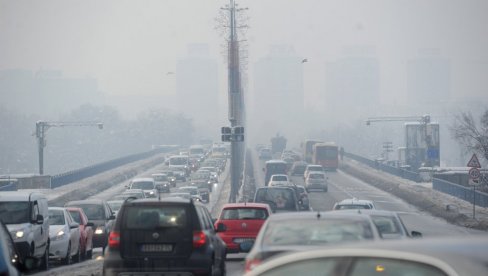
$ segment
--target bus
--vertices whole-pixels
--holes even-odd
[[[313,164],[322,165],[325,170],[337,170],[338,166],[339,153],[338,146],[332,142],[326,143],[318,143],[314,144],[312,152],[312,158]]]
[[[282,160],[270,160],[265,162],[265,169],[264,167],[265,173],[265,181],[264,185],[267,187],[272,175],[277,174],[287,174],[288,166],[286,162]]]
[[[308,163],[312,163],[312,159],[313,145],[317,143],[322,143],[322,141],[316,140],[307,140],[301,144],[302,152],[304,161],[305,161]]]
[[[174,169],[184,170],[187,177],[190,173],[190,168],[189,157],[186,155],[174,155],[169,158],[168,163],[169,168]]]

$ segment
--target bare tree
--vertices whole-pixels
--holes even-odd
[[[477,123],[470,112],[462,112],[455,117],[455,122],[450,128],[453,138],[456,140],[468,150],[480,154],[488,162],[488,108],[481,117],[479,124]]]

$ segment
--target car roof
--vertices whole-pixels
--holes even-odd
[[[63,211],[67,209],[63,207],[58,207],[50,206],[52,207],[48,207],[48,210],[59,210]]]
[[[224,209],[231,208],[263,208],[268,209],[269,207],[269,205],[264,203],[227,203],[223,205],[222,210]]]
[[[136,182],[149,181],[154,181],[154,179],[150,177],[145,177],[143,178],[134,178],[130,181],[132,182]]]
[[[322,167],[322,165],[310,164],[308,164],[307,167]]]
[[[34,196],[37,198],[42,197],[40,198],[45,198],[45,194],[37,192],[17,191],[6,191],[4,192],[0,192],[0,201],[28,201],[29,197],[33,197]]]
[[[274,174],[270,177],[279,176],[284,176],[288,178],[288,175],[284,174]]]
[[[86,199],[88,200],[84,200],[70,201],[65,204],[71,206],[77,205],[94,204],[103,204],[104,202],[104,200],[100,199]]]
[[[336,203],[338,205],[368,205],[372,204],[374,205],[373,201],[361,199],[351,198],[349,199],[345,199],[341,201]]]

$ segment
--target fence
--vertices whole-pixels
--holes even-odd
[[[376,161],[371,160],[364,157],[360,156],[350,153],[345,152],[344,155],[345,156],[354,160],[358,161],[367,165],[371,167],[397,176],[403,178],[416,182],[421,182],[421,178],[419,174],[415,172],[410,171],[400,168],[395,167],[380,163]]]
[[[90,177],[95,175],[127,164],[133,162],[148,158],[157,154],[171,151],[173,149],[165,148],[158,148],[150,151],[131,155],[123,157],[108,161],[102,163],[79,169],[75,170],[52,176],[51,183],[51,188],[56,188],[85,178]]]
[[[434,178],[432,183],[434,189],[451,195],[459,198],[469,202],[473,202],[473,197],[475,197],[475,204],[482,207],[488,207],[488,194],[483,192],[475,191],[474,193],[472,188],[467,187],[450,182],[440,179]]]

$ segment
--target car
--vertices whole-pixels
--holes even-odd
[[[272,153],[270,148],[263,148],[259,150],[259,159],[262,160],[268,160],[272,159]]]
[[[5,224],[0,220],[0,275],[20,276],[21,272],[24,273],[28,272],[33,269],[35,264],[37,260],[32,257],[27,257],[23,260],[20,258],[20,254],[17,249],[13,240]]]
[[[116,195],[111,198],[111,200],[125,200],[130,197],[134,197],[138,199],[142,198],[146,198],[144,191],[141,189],[129,189],[124,191],[120,194]]]
[[[262,227],[245,260],[245,268],[248,272],[272,256],[286,252],[293,251],[308,250],[325,245],[329,246],[347,242],[356,242],[380,239],[380,235],[368,217],[353,213],[345,214],[340,214],[337,212],[301,212],[297,213],[284,213],[271,215]],[[242,243],[240,248],[245,252],[250,246],[246,243]]]
[[[85,213],[89,221],[93,223],[94,225],[93,247],[96,248],[101,247],[104,253],[108,243],[108,237],[112,229],[115,216],[106,201],[101,199],[90,199],[88,200],[70,201],[65,204],[65,207],[78,207],[82,209]]]
[[[168,193],[168,197],[179,197],[187,199],[192,199],[192,197],[190,193],[180,192],[173,192],[169,194]]]
[[[360,200],[356,198],[351,198],[349,199],[345,199],[339,202],[336,202],[333,207],[333,210],[356,209],[376,209],[374,204],[373,201],[367,200]]]
[[[169,193],[172,185],[171,184],[168,175],[164,173],[157,173],[151,175],[155,182],[155,187],[158,192]]]
[[[50,228],[49,232],[50,240],[50,247],[49,256],[50,260],[59,260],[66,265],[70,265],[72,261],[79,262],[81,259],[81,254],[80,233],[79,224],[75,222],[70,214],[65,208],[59,207],[49,207],[49,222]]]
[[[104,257],[103,264],[103,275],[134,275],[138,274],[145,275],[225,275],[225,265],[226,247],[224,241],[219,237],[206,207],[194,200],[171,197],[157,199],[139,199],[126,202],[120,210],[114,228],[109,238],[109,247]]]
[[[290,174],[293,176],[294,176],[298,175],[303,176],[307,166],[307,163],[303,161],[295,161],[292,166],[290,170]]]
[[[211,178],[211,172],[206,170],[199,170],[191,175],[190,181],[191,185],[196,185],[203,188],[203,187],[207,188],[212,193],[214,181]]]
[[[75,222],[79,224],[80,232],[81,260],[92,259],[93,251],[93,242],[94,228],[93,230],[94,225],[91,221],[90,223],[83,210],[83,209],[76,207],[65,207],[70,214]]]
[[[132,179],[127,187],[129,190],[132,189],[141,189],[144,191],[145,197],[157,197],[158,192],[156,188],[156,183],[154,179],[149,177],[145,177],[143,178],[136,178]]]
[[[172,187],[176,187],[176,178],[175,174],[173,170],[166,169],[166,170],[161,171],[160,173],[166,174],[168,178],[168,180],[170,184]]]
[[[324,192],[328,192],[328,182],[325,173],[317,171],[310,171],[305,179],[305,186],[308,192],[309,191],[316,190],[320,190]]]
[[[303,178],[306,179],[308,175],[311,171],[320,172],[326,173],[325,172],[325,170],[322,165],[320,165],[308,164],[304,172]]]
[[[286,185],[290,185],[290,182],[288,178],[288,175],[284,174],[275,174],[273,175],[272,175],[269,182],[267,186],[277,186]]]
[[[239,244],[246,241],[254,241],[261,227],[265,221],[272,213],[272,211],[268,204],[258,203],[228,203],[223,205],[218,218],[215,223],[215,228],[222,228],[220,224],[224,225],[224,230],[218,233],[219,235],[226,244],[227,248],[227,253],[239,253],[240,251]]]
[[[203,200],[202,197],[200,193],[200,189],[198,187],[192,186],[181,186],[183,187],[179,187],[177,190],[178,193],[189,193],[194,200],[201,201]]]
[[[293,188],[284,186],[279,186],[277,187],[261,187],[256,190],[254,200],[252,200],[256,203],[264,203],[269,204],[274,214],[276,212],[295,212],[299,211],[299,204],[296,192]]]
[[[312,272],[320,271],[322,275],[341,275],[345,276],[364,275],[397,275],[401,276],[412,275],[452,276],[456,275],[471,276],[486,275],[488,259],[488,239],[486,235],[468,236],[459,236],[439,237],[422,240],[405,240],[350,244],[332,248],[325,247],[318,249],[291,253],[276,257],[250,271],[246,276],[299,275],[308,275]]]
[[[26,257],[32,257],[38,260],[35,265],[43,270],[48,270],[49,266],[49,248],[50,244],[49,237],[49,224],[48,220],[49,216],[47,197],[43,194],[38,192],[14,191],[0,192],[0,220],[5,223],[11,235],[23,263],[26,262]]]
[[[117,216],[117,214],[121,206],[127,199],[127,198],[123,199],[118,199],[108,200],[107,203],[110,207],[110,208],[115,216]]]

